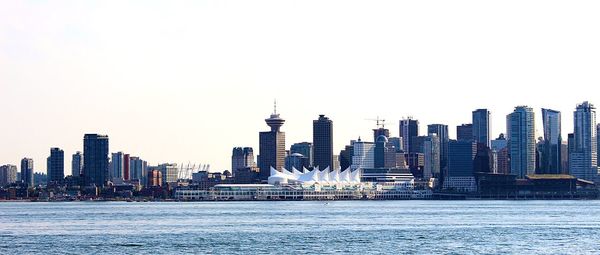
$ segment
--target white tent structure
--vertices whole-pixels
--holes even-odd
[[[311,185],[318,184],[324,186],[353,186],[361,183],[361,168],[353,171],[349,168],[343,171],[339,169],[333,170],[333,171],[328,168],[321,170],[316,168],[309,172],[305,167],[302,172],[294,168],[290,171],[283,169],[281,171],[271,168],[270,172],[270,176],[268,179],[268,184],[290,184]]]

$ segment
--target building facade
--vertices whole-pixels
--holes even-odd
[[[400,120],[399,127],[399,133],[403,143],[402,148],[404,152],[415,153],[417,152],[419,148],[410,148],[411,142],[414,136],[415,137],[419,136],[419,124],[418,120],[415,120],[410,117],[407,118],[402,120]]]
[[[112,180],[119,180],[117,179],[123,180],[124,158],[124,153],[122,152],[118,152],[114,153],[111,153],[111,160],[109,164],[110,166],[110,175],[109,179]]]
[[[98,187],[103,187],[109,179],[109,137],[105,135],[93,134],[84,134],[84,149],[83,160],[84,158],[83,173],[84,185],[89,186],[94,185]]]
[[[9,185],[16,182],[17,180],[17,166],[8,164],[9,165],[6,165],[0,166],[0,187]]]
[[[313,121],[313,137],[314,165],[321,169],[330,168],[333,166],[333,121],[323,115],[319,115],[318,119]]]
[[[477,143],[473,141],[461,141],[451,140],[449,143],[449,155],[447,176],[445,176],[444,184],[444,188],[448,189],[452,189],[460,191],[471,192],[475,190],[474,161],[477,151]]]
[[[50,148],[50,155],[48,158],[47,163],[48,179],[48,183],[62,183],[64,179],[64,151],[59,148]]]
[[[490,147],[490,132],[491,128],[490,113],[487,109],[478,109],[472,112],[472,125],[473,139],[478,143],[483,144],[488,147]]]
[[[443,124],[430,124],[432,125],[428,125],[428,133],[429,135],[434,134],[436,134],[439,139],[440,143],[440,168],[443,175],[444,170],[447,166],[448,156],[448,145],[449,141],[448,130],[448,126]]]
[[[279,170],[283,168],[285,163],[286,150],[285,141],[285,133],[280,131],[281,126],[284,124],[285,120],[281,118],[279,114],[277,114],[275,109],[274,114],[271,114],[269,118],[265,120],[268,126],[270,126],[271,130],[266,132],[259,132],[259,159],[258,163],[260,171],[259,175],[259,179],[266,181],[270,175],[270,168],[272,167]]]
[[[440,140],[437,134],[429,134],[425,139],[423,145],[424,162],[424,166],[423,177],[426,179],[436,177],[434,178],[439,178],[441,173],[440,162],[440,150],[441,152]]]
[[[134,157],[130,157],[130,179],[133,180],[140,180],[142,184],[143,183],[146,183],[147,171],[147,162],[138,157],[132,156]]]
[[[562,173],[562,165],[561,160],[562,156],[561,147],[562,143],[561,126],[561,112],[549,109],[542,109],[543,131],[544,136],[541,150],[540,165],[540,174],[558,174]]]
[[[389,143],[387,137],[384,135],[380,135],[376,140],[375,144],[374,155],[374,168],[392,168],[396,167],[396,150],[393,144]]]
[[[76,153],[72,155],[71,174],[71,175],[75,177],[79,177],[81,175],[83,167],[83,154],[79,151],[76,152]]]
[[[353,150],[352,163],[351,168],[353,171],[360,168],[374,168],[374,156],[375,144],[372,142],[364,142],[359,138],[353,145]]]
[[[232,152],[231,167],[232,173],[234,177],[239,169],[242,169],[250,167],[255,167],[256,165],[254,158],[253,148],[249,147],[235,147]]]
[[[578,178],[592,181],[596,179],[598,175],[597,154],[597,131],[595,107],[587,101],[578,105],[574,114],[574,128],[572,146],[569,159],[570,174]]]
[[[306,157],[309,163],[309,166],[313,166],[313,144],[309,142],[299,142],[301,143],[296,143],[291,145],[290,150],[290,154],[298,153],[301,154]]]
[[[507,145],[507,141],[504,134],[500,134],[498,138],[490,142],[491,146],[492,160],[492,172],[494,173],[509,174],[510,172],[509,159]]]
[[[473,141],[473,125],[471,124],[461,124],[459,127],[458,125],[456,130],[457,134],[457,140],[460,141]]]
[[[511,174],[515,175],[520,179],[524,179],[526,175],[535,174],[535,164],[536,160],[535,155],[536,148],[535,133],[535,116],[532,108],[527,106],[517,106],[513,113],[507,115],[507,124],[508,144],[511,168]]]
[[[34,186],[34,164],[33,159],[29,158],[23,158],[21,161],[21,178],[22,182],[26,184],[29,188]]]

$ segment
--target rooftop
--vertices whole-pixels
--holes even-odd
[[[570,175],[562,174],[534,174],[532,175],[527,175],[526,178],[532,180],[551,179],[576,179],[576,177]]]

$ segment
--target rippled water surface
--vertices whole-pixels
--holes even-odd
[[[337,201],[333,202],[226,202],[172,203],[82,202],[58,203],[34,203],[0,202],[0,254],[58,253],[63,254],[170,254],[177,253],[246,254],[281,253],[300,254],[350,253],[433,254],[600,254],[600,201]]]

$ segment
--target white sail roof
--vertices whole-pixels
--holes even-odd
[[[342,172],[340,168],[332,171],[328,168],[321,170],[317,168],[309,172],[306,168],[303,168],[303,173],[294,168],[290,171],[286,169],[279,171],[271,167],[271,175],[268,180],[270,184],[294,183],[311,185],[318,184],[325,186],[337,186],[356,185],[361,183],[361,168],[354,171],[348,168]]]

